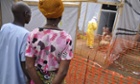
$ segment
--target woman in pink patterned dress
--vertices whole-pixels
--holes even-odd
[[[63,30],[59,29],[58,26],[59,21],[60,23],[61,17],[64,9],[63,2],[62,4],[61,0],[40,0],[39,3],[39,8],[42,13],[46,18],[47,22],[45,26],[40,28],[37,28],[32,31],[28,37],[28,41],[26,51],[26,61],[27,69],[32,81],[31,80],[31,84],[61,84],[63,81],[67,73],[69,67],[70,61],[71,60],[73,56],[72,49],[72,39],[70,35]]]

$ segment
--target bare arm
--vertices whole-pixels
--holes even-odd
[[[59,69],[52,83],[53,84],[61,84],[63,81],[68,71],[69,66],[70,62],[70,60],[62,60],[60,63]]]
[[[34,65],[35,63],[35,59],[31,57],[26,57],[26,62],[27,70],[31,78],[34,82],[36,84],[43,84],[43,82],[40,78],[37,73]]]
[[[26,84],[29,84],[30,80],[29,74],[28,73],[26,69],[25,62],[21,62],[21,65],[22,69],[28,80],[27,80]]]
[[[26,45],[27,40],[28,32],[24,37],[22,42],[19,56],[20,56],[20,63],[23,71],[27,78],[26,84],[29,84],[30,80],[29,74],[28,73],[26,69],[25,60],[25,51],[26,47],[27,43]]]

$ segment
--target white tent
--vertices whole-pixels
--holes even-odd
[[[92,2],[88,2],[88,0],[61,0],[64,1],[65,7],[65,9],[63,15],[62,21],[61,21],[59,26],[65,30],[72,35],[73,40],[75,40],[76,34],[76,30],[79,26],[79,30],[80,29],[84,31],[86,31],[87,23],[93,16],[95,16],[99,17],[100,9],[101,9],[101,5],[103,3],[108,4],[106,3],[116,5],[117,2],[118,4],[118,0],[109,0],[103,1],[105,0],[99,0],[98,3],[102,3],[101,4],[93,3],[92,3],[94,0]],[[40,12],[37,7],[37,1],[39,0],[23,0],[26,2],[31,6],[32,14],[32,18],[29,24],[30,25],[26,25],[26,28],[30,31],[37,27],[41,27],[45,24],[45,20],[41,13]],[[12,0],[1,0],[2,17],[2,24],[9,22],[11,22],[13,19],[12,12],[11,14],[11,9],[10,9],[13,2],[14,4],[14,1]],[[71,1],[73,2],[68,2]],[[85,2],[80,2],[83,1]],[[17,1],[19,0],[15,0]]]
[[[76,29],[78,20],[79,6],[78,6],[79,4],[78,3],[74,3],[72,6],[70,2],[69,4],[65,3],[65,7],[62,19],[59,25],[60,27],[61,28],[65,30],[72,36],[73,40],[75,40]],[[31,20],[29,24],[30,25],[25,25],[25,28],[27,28],[27,30],[31,31],[35,28],[44,26],[45,24],[45,19],[43,15],[42,15],[38,9],[38,8],[36,4],[34,5],[29,6],[31,7],[32,15]],[[2,24],[9,22],[11,22],[13,19],[13,17],[10,9],[13,2],[14,4],[14,1],[12,0],[6,1],[8,0],[2,0],[1,3],[2,7],[1,5],[2,9]]]
[[[111,62],[112,62],[117,59],[120,55],[121,52],[125,50],[134,48],[136,45],[137,40],[140,33],[140,1],[138,0],[133,0],[135,1],[129,0],[125,0],[123,8],[121,8],[120,12],[123,12],[119,14],[118,19],[116,24],[116,28],[114,29],[113,38],[111,44],[110,44],[111,46],[109,50],[109,52],[108,57]]]
[[[115,21],[113,27],[114,32],[113,30],[114,37],[111,45],[113,45],[114,39],[115,39],[117,35],[115,34],[127,32],[121,30],[133,30],[134,32],[134,34],[136,34],[135,31],[137,32],[139,28],[140,20],[140,1],[138,0],[117,0],[61,0],[64,1],[65,7],[62,20],[59,25],[60,27],[61,28],[62,28],[72,35],[73,41],[75,41],[76,36],[76,32],[78,29],[84,31],[84,32],[86,31],[87,23],[93,16],[96,16],[98,19],[98,24],[100,21],[100,16],[102,4],[106,4],[113,5],[117,6],[118,8],[116,15]],[[45,23],[44,17],[42,16],[37,7],[37,4],[38,0],[23,0],[26,2],[31,6],[32,14],[32,19],[29,25],[26,25],[26,28],[30,31],[37,27],[42,27]],[[10,8],[13,2],[15,1],[11,0],[1,0],[1,8],[2,18],[0,19],[2,24],[9,22],[11,22],[13,19]],[[120,47],[116,47],[120,50],[123,49]],[[121,36],[124,38],[125,38],[125,36]],[[132,32],[128,32],[129,34]],[[111,57],[109,54],[109,58]],[[15,0],[17,1],[19,0]],[[125,3],[123,3],[124,1]],[[124,6],[122,5],[124,4]],[[116,49],[115,47],[114,49]],[[93,3],[94,2],[96,3]]]

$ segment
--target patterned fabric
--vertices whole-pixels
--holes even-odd
[[[44,74],[47,74],[49,70],[50,71],[54,71],[58,70],[59,66],[61,60],[71,60],[73,56],[72,49],[72,40],[71,36],[64,31],[62,30],[58,30],[50,28],[51,29],[36,28],[38,29],[33,30],[28,37],[28,41],[26,51],[26,56],[31,57],[35,57],[36,59],[35,67],[36,66],[38,70]]]
[[[46,73],[49,75],[45,75],[43,74],[39,71],[37,71],[37,72],[39,76],[43,82],[45,84],[51,84],[53,79],[54,79],[54,78],[56,74],[56,72],[50,72]],[[34,84],[34,82],[32,80],[30,84]]]
[[[46,78],[44,78],[44,74],[40,73],[40,71],[37,71],[37,73],[43,82],[45,84],[51,84],[56,74],[56,72],[48,72],[49,77],[48,75],[46,80]],[[34,84],[35,83],[31,80],[30,84]],[[66,84],[66,82],[64,81],[60,84]]]

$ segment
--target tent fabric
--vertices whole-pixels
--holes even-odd
[[[111,53],[108,57],[110,61],[113,61],[119,57],[119,55],[117,55],[125,49],[133,47],[135,43],[136,37],[137,32],[139,31],[140,17],[140,1],[138,0],[125,0],[125,3],[122,10],[122,13],[119,13],[118,18],[118,22],[117,20],[116,26],[113,32],[113,38],[111,42],[110,46],[112,46],[109,52],[111,52]],[[94,16],[97,16],[98,19],[100,11],[102,5],[93,3],[82,2],[80,17],[79,22],[79,26],[78,24],[79,30],[86,32],[87,24],[90,19]],[[63,15],[62,20],[59,25],[59,27],[64,28],[64,30],[65,30],[72,35],[73,40],[75,39],[76,27],[77,20],[78,16],[78,7],[74,7],[65,7],[65,9]],[[31,6],[32,12],[32,19],[29,25],[26,25],[26,28],[30,31],[37,27],[43,27],[41,26],[45,25],[45,20],[42,14],[41,14],[36,6]],[[10,9],[12,4],[15,1],[11,0],[1,0],[2,16],[2,24],[9,22],[13,21],[13,17]],[[97,1],[108,2],[117,2],[121,0],[99,0]],[[87,10],[87,14],[86,12]],[[86,17],[85,15],[86,13]]]
[[[35,28],[44,26],[46,22],[45,23],[45,18],[39,10],[37,6],[30,6],[32,13],[31,20],[28,25],[27,23],[25,26],[25,28],[26,28],[30,31],[31,31]]]
[[[75,39],[76,35],[75,37],[77,25],[78,13],[78,8],[79,10],[78,6],[74,6],[70,7],[71,6],[65,6],[65,9],[64,10],[62,19],[59,25],[60,28],[65,30],[67,32],[72,36],[73,42],[75,42]],[[46,21],[45,18],[39,10],[37,6],[29,6],[31,7],[32,15],[31,20],[28,25],[27,23],[25,26],[25,28],[30,31],[31,31],[35,28],[44,26],[46,22],[44,21]],[[11,12],[11,9],[10,9],[13,2],[13,0],[8,1],[6,0],[2,0],[2,4],[1,2],[2,8],[2,24],[10,22],[14,21],[13,20],[13,16]]]
[[[117,2],[122,0],[99,0],[97,1],[108,2]],[[40,1],[38,0],[22,0],[25,1]],[[64,1],[65,0],[63,0],[63,1]],[[75,1],[76,1],[77,0],[75,0]]]
[[[108,58],[110,59],[107,59],[111,62],[112,62],[117,59],[124,50],[131,49],[136,46],[137,37],[137,33],[140,32],[139,30],[140,20],[140,13],[139,15],[140,9],[139,10],[140,6],[140,1],[138,0],[125,0],[125,2],[122,13],[120,15],[116,28],[115,28],[113,37],[112,41],[110,45],[111,47],[109,48],[111,48],[109,52],[110,52],[110,54]]]
[[[11,7],[13,2],[14,4],[14,1],[12,0],[0,0],[1,1],[1,5],[2,17],[2,24],[7,23],[13,21],[13,16],[11,12]]]
[[[100,2],[114,2],[112,3],[117,2],[122,1],[120,0],[97,0]]]
[[[100,10],[102,5],[101,4],[97,4],[97,3],[88,3],[88,2],[82,2],[82,4],[81,4],[81,12],[80,13],[79,23],[78,26],[80,31],[86,32],[88,23],[90,21],[93,16],[96,16],[97,17],[97,19],[99,18],[99,13],[100,13]],[[98,21],[99,21],[99,20]]]
[[[77,7],[65,7],[63,15],[62,20],[59,25],[59,27],[63,29],[71,35],[73,40],[73,44],[75,42],[76,32],[77,25],[78,19],[78,12],[79,8]]]

